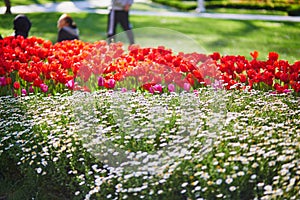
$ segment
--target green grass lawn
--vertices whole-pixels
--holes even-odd
[[[52,3],[52,2],[54,3],[68,1],[80,1],[78,0],[25,0],[27,1],[21,0],[12,0],[10,1],[12,6],[21,5],[39,4]],[[4,1],[0,1],[0,6],[5,6]]]
[[[143,16],[131,16],[131,22],[135,28],[155,27],[173,30],[184,34],[194,40],[209,53],[216,51],[225,54],[243,55],[249,58],[249,53],[256,50],[260,53],[260,59],[265,59],[269,52],[275,51],[279,53],[281,59],[285,59],[293,62],[299,59],[300,53],[300,41],[300,23],[247,20],[248,21],[236,20],[210,19],[208,18],[191,18]],[[89,42],[105,39],[106,33],[107,16],[98,14],[86,13],[71,13],[80,30],[81,40]],[[28,15],[33,24],[30,35],[48,39],[55,43],[57,34],[56,22],[61,13],[33,13]],[[0,15],[1,19],[0,32],[4,37],[13,34],[12,22],[15,15]],[[160,39],[154,35],[153,41]],[[119,32],[122,30],[119,27]],[[173,38],[175,41],[177,38]]]

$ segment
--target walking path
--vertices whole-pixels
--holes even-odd
[[[209,13],[185,12],[181,12],[166,6],[162,6],[158,4],[153,3],[149,0],[136,0],[130,14],[133,15],[161,16],[191,17],[217,18],[227,19],[244,20],[256,20],[279,21],[285,21],[300,22],[300,17],[283,16],[265,15],[241,14],[231,14]],[[77,12],[86,12],[103,14],[107,14],[108,12],[106,8],[110,4],[110,0],[86,0],[84,1],[71,1],[56,3],[39,4],[35,4],[24,6],[13,6],[10,10],[14,13],[21,13],[44,12],[64,12],[68,13]],[[0,13],[4,13],[6,8],[4,7],[0,7]]]

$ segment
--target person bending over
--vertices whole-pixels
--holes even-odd
[[[24,37],[25,38],[27,38],[32,24],[30,20],[26,17],[28,16],[22,15],[18,15],[14,18],[13,25],[14,27],[12,28],[16,31],[14,31],[14,36],[16,36],[20,35]]]

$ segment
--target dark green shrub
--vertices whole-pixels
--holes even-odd
[[[197,8],[197,1],[186,1],[174,0],[168,1],[170,0],[151,0],[154,2],[169,6],[176,8],[180,10],[186,11],[189,10],[193,10]]]
[[[205,2],[205,3],[206,8],[225,8],[244,9],[260,9],[271,10],[286,11],[289,7],[289,5],[285,4],[279,4],[267,3],[249,2],[238,2],[220,1],[217,0],[213,1],[209,1]]]
[[[224,8],[239,9],[259,10],[280,11],[284,11],[288,12],[290,16],[295,16],[299,15],[299,7],[297,4],[298,1],[288,2],[285,0],[279,0],[260,2],[262,1],[241,1],[239,2],[227,0],[205,0],[205,7],[208,9]],[[197,2],[196,0],[192,1],[172,0],[171,1],[165,0],[151,0],[154,2],[170,6],[184,11],[189,10],[193,10],[197,8]]]

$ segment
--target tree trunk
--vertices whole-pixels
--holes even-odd
[[[11,10],[11,4],[10,0],[4,0],[6,6],[6,10],[5,14],[11,14],[12,13]]]

